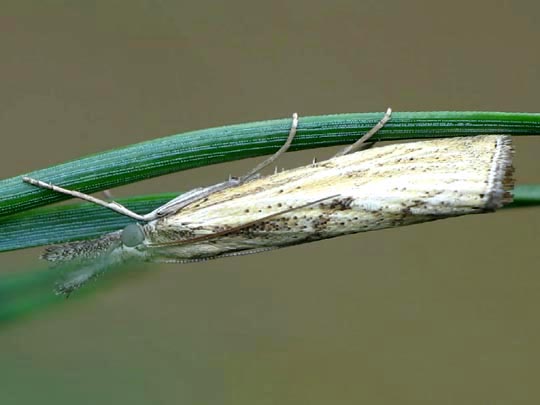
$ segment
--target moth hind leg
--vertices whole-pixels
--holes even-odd
[[[391,119],[392,109],[388,108],[385,114],[381,120],[372,128],[365,134],[353,144],[348,146],[332,157],[337,157],[356,152],[362,148],[370,138],[374,136],[379,130],[383,128],[386,123]]]
[[[288,136],[285,142],[278,151],[262,162],[245,175],[239,178],[240,184],[245,182],[253,178],[258,175],[261,170],[270,165],[289,149],[296,134],[298,125],[298,113],[293,113],[292,117],[292,121]]]

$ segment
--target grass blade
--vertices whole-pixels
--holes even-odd
[[[53,207],[47,207],[39,208],[23,213],[0,219],[0,227],[3,236],[0,240],[0,252],[5,251],[97,237],[105,233],[121,229],[134,220],[90,203],[80,203]],[[160,194],[119,199],[118,202],[139,213],[149,212],[176,197],[178,193],[164,193]],[[517,185],[514,191],[514,202],[506,208],[515,208],[531,206],[540,206],[540,185]]]
[[[97,154],[29,173],[25,175],[87,193],[92,193],[149,178],[200,166],[272,153],[282,145],[286,138],[292,121],[288,118],[207,129],[157,139]],[[392,115],[392,119],[374,138],[381,140],[408,139],[486,134],[535,135],[540,133],[540,114],[532,113],[462,112],[397,112]],[[351,143],[368,130],[383,116],[383,112],[300,117],[298,133],[290,150],[296,150]],[[22,182],[20,175],[0,182],[0,217],[13,214],[66,199],[63,195],[31,186]]]

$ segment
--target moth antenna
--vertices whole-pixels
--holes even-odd
[[[124,206],[114,201],[109,202],[78,191],[66,189],[59,186],[25,176],[21,179],[25,182],[34,186],[50,190],[84,200],[102,206],[118,213],[129,217],[139,221],[148,221],[147,216],[138,214],[128,209]]]
[[[231,257],[242,256],[270,251],[279,249],[282,246],[275,246],[271,247],[265,247],[243,250],[244,251],[224,253],[219,255],[204,257],[193,259],[162,259],[152,258],[147,261],[154,263],[169,264],[174,263],[183,264],[201,262],[218,259],[226,257]]]

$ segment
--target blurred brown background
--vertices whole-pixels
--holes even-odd
[[[360,404],[534,404],[539,402],[540,338],[539,209],[524,209],[363,234],[251,256],[190,265],[157,266],[107,283],[93,294],[82,295],[22,321],[4,326],[0,334],[0,402],[4,404]],[[93,1],[3,1],[0,10],[0,133],[4,144],[0,154],[0,175],[4,178],[118,146],[193,129],[288,116],[295,111],[307,115],[348,112],[432,110],[538,111],[540,4],[536,1],[353,1],[193,2],[125,0]],[[114,191],[117,196],[186,189],[223,180],[224,173],[243,174],[256,163],[247,161],[168,176]],[[539,182],[540,138],[516,139],[517,183]],[[2,254],[2,269],[12,271],[37,263],[39,249]],[[289,168],[331,155],[328,149],[286,155],[279,164]]]

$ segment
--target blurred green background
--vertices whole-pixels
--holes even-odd
[[[0,326],[0,403],[5,404],[358,404],[537,404],[540,400],[539,240],[540,224],[538,208],[467,217],[340,238],[263,254],[188,265],[153,266],[96,283],[91,293],[76,295],[44,312]],[[198,128],[290,116],[295,110],[304,115],[351,112],[435,110],[538,111],[540,3],[533,1],[355,1],[193,2],[125,0],[107,1],[2,1],[0,12],[1,87],[0,96],[0,175],[4,178],[107,149]],[[114,190],[117,196],[187,189],[223,180],[228,173],[243,174],[260,158],[180,173]],[[539,138],[515,139],[517,183],[539,183]],[[40,248],[2,254],[2,273],[13,273],[37,266]],[[332,155],[330,149],[288,154],[278,164],[290,168]]]

